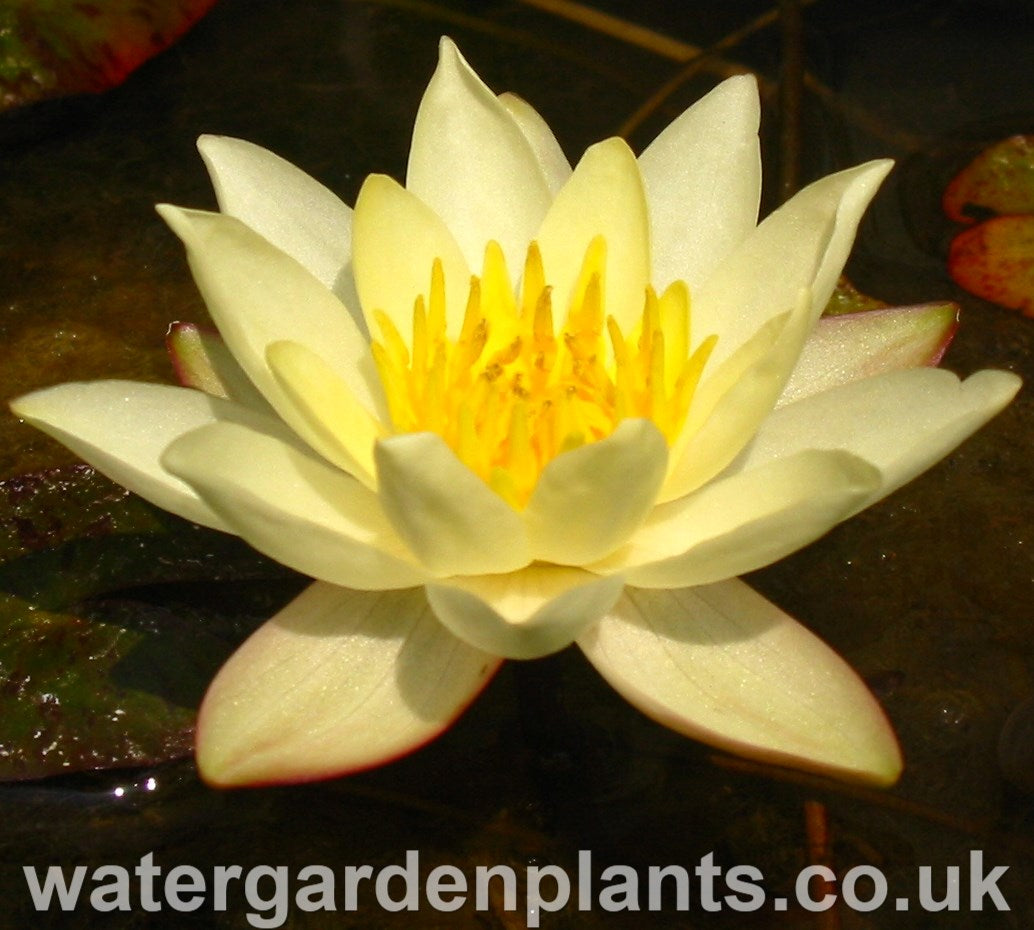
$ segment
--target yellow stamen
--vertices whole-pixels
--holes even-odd
[[[410,346],[384,312],[373,314],[382,336],[372,347],[396,432],[434,431],[442,436],[459,457],[516,509],[525,506],[544,467],[560,453],[609,436],[623,418],[651,418],[672,445],[682,428],[699,378],[716,340],[709,336],[690,353],[689,294],[684,282],[675,282],[660,296],[647,287],[640,321],[626,333],[605,308],[606,241],[600,235],[589,244],[559,331],[537,243],[529,246],[519,297],[514,291],[501,247],[493,241],[486,246],[481,277],[471,277],[464,318],[457,338],[448,337],[445,306],[446,283],[441,261],[433,262],[428,293],[415,298]]]

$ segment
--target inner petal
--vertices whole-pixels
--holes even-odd
[[[631,315],[606,306],[607,241],[599,235],[588,244],[567,308],[555,308],[537,243],[529,245],[519,293],[514,291],[501,247],[493,240],[486,245],[481,276],[471,276],[463,322],[456,337],[449,336],[447,291],[458,284],[446,278],[442,261],[434,260],[428,290],[414,301],[411,333],[400,332],[394,321],[400,317],[380,308],[374,315],[380,338],[371,346],[388,400],[393,430],[398,433],[431,431],[441,436],[457,456],[515,509],[524,509],[545,466],[562,453],[610,436],[623,419],[652,419],[670,445],[678,435],[715,338],[709,336],[690,353],[690,298],[684,282],[675,282],[661,296],[646,288],[638,322],[626,332],[616,320]],[[554,318],[566,320],[558,329]]]

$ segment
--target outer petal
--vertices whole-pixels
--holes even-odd
[[[354,269],[356,284],[369,330],[377,340],[381,333],[373,315],[378,309],[387,315],[405,339],[411,337],[414,303],[418,295],[428,295],[434,260],[441,260],[444,274],[448,333],[455,338],[461,327],[469,289],[470,272],[468,264],[450,231],[436,214],[411,193],[386,176],[372,174],[364,182],[356,202],[354,222]]]
[[[565,318],[572,290],[576,284],[586,251],[593,238],[602,234],[607,244],[605,295],[605,312],[615,317],[623,331],[629,331],[641,317],[645,299],[645,289],[650,280],[650,243],[649,220],[642,182],[634,155],[622,139],[612,138],[588,148],[571,177],[558,194],[543,222],[537,238],[541,251],[546,281],[552,287],[554,314],[558,321]]]
[[[185,435],[170,446],[162,460],[167,469],[190,484],[221,518],[255,548],[285,565],[322,580],[359,589],[403,588],[421,583],[428,577],[408,552],[382,514],[375,495],[350,476],[331,467],[318,458],[267,435],[232,424],[216,424]]]
[[[793,304],[801,288],[810,288],[814,318],[824,309],[854,240],[857,225],[872,196],[892,165],[889,161],[875,161],[828,176],[808,186],[763,221],[712,273],[704,284],[692,297],[693,329],[701,337],[714,333],[719,337],[710,364],[717,365],[733,353],[769,319]]]
[[[563,649],[615,604],[624,586],[620,576],[601,578],[573,568],[536,564],[514,573],[453,578],[427,586],[428,600],[441,622],[458,637],[476,647],[507,658],[524,659],[536,658]]]
[[[534,559],[560,564],[580,565],[600,559],[622,544],[641,523],[652,508],[667,468],[667,446],[664,437],[651,421],[637,419],[623,421],[609,437],[562,454],[549,463],[540,477],[524,513]]]
[[[514,120],[532,149],[551,195],[555,195],[572,174],[572,168],[554,134],[542,116],[523,98],[513,93],[502,93],[498,98]]]
[[[471,69],[450,39],[441,39],[439,64],[425,93],[416,118],[408,166],[406,186],[440,216],[456,238],[469,266],[479,268],[486,241],[493,238],[501,244],[510,271],[522,269],[527,245],[548,210],[551,197],[544,173],[522,130],[506,108]]]
[[[880,486],[880,473],[863,460],[842,451],[804,451],[790,457],[772,460],[757,468],[714,481],[696,493],[657,508],[627,546],[608,559],[590,567],[594,571],[620,571],[630,584],[641,587],[677,587],[710,583],[743,574],[773,562],[810,543],[857,509]]]
[[[460,461],[440,437],[431,433],[413,433],[393,436],[379,442],[375,450],[381,503],[388,518],[424,566],[437,576],[504,573],[522,568],[531,561],[527,536],[519,515]]]
[[[881,471],[881,486],[855,509],[860,509],[892,492],[935,463],[1007,405],[1021,385],[1020,378],[1010,373],[990,370],[978,372],[961,383],[956,375],[943,369],[924,368],[893,372],[847,384],[785,406],[771,415],[734,468],[746,470],[772,460],[792,455],[802,449],[844,449],[872,463]]]
[[[335,291],[361,326],[362,322],[351,273],[351,209],[327,188],[281,157],[252,143],[229,137],[202,135],[196,143],[210,174],[221,211],[240,220],[300,263],[328,288]]]
[[[761,164],[758,134],[760,111],[756,79],[752,76],[737,76],[726,80],[670,124],[638,158],[650,211],[654,286],[659,292],[674,280],[685,280],[694,292],[724,256],[731,252],[756,226],[761,189]]]
[[[67,383],[28,394],[12,402],[11,409],[18,416],[52,436],[110,478],[170,512],[207,526],[227,531],[228,525],[187,485],[164,469],[159,460],[169,443],[188,432],[219,421],[237,421],[276,430],[279,423],[235,403],[188,388],[138,382],[110,380],[85,383]]]
[[[824,317],[820,319],[804,347],[797,365],[779,400],[781,406],[847,382],[889,371],[938,364],[957,327],[958,309],[956,304],[944,303],[880,309]]]
[[[850,780],[889,786],[898,778],[902,764],[899,747],[879,705],[849,666],[808,630],[736,579],[700,588],[645,592],[629,589],[613,611],[579,640],[579,645],[608,682],[634,705],[661,724],[730,752],[778,764],[812,770]]]
[[[290,339],[318,351],[344,379],[357,399],[374,415],[385,416],[379,381],[367,341],[341,302],[302,266],[238,220],[228,216],[161,205],[158,211],[184,242],[195,281],[220,332],[238,362],[270,403],[304,435],[305,423],[291,420],[294,408],[284,403],[283,392],[267,366],[265,352],[270,343]]]
[[[489,681],[501,661],[459,641],[435,620],[420,590],[367,593],[316,583],[262,627],[231,657],[212,683],[199,712],[196,756],[201,774],[211,784],[224,786],[304,781],[325,778],[376,766],[420,747],[446,729]]]

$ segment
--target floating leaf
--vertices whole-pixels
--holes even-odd
[[[118,85],[138,66],[171,44],[211,7],[216,0],[52,0],[15,0],[0,4],[0,112],[43,99],[75,94],[99,92]]]
[[[1015,135],[986,148],[953,179],[943,195],[943,208],[950,218],[961,223],[969,224],[995,214],[1017,214],[1034,213],[1034,135]]]
[[[148,765],[191,752],[195,708],[215,669],[255,625],[271,614],[299,588],[299,580],[230,536],[203,529],[161,512],[80,465],[0,482],[0,779],[23,779],[85,769]]]
[[[1034,317],[1034,215],[998,216],[959,234],[951,243],[948,266],[951,276],[959,285],[975,295],[1009,308],[1020,310],[1027,316]]]

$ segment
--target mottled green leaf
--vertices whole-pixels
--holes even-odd
[[[995,215],[1034,213],[1034,135],[1015,135],[986,148],[951,181],[943,196],[943,207],[948,216],[957,222],[968,224]]]
[[[195,709],[211,676],[244,636],[291,597],[304,582],[227,535],[200,528],[155,509],[84,466],[73,466],[0,482],[0,779],[32,778],[76,770],[151,764],[190,753]]]

